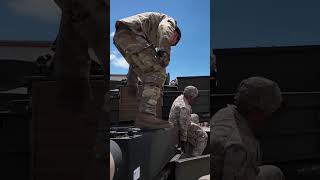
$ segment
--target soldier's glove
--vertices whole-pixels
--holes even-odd
[[[158,56],[160,61],[160,65],[163,67],[166,67],[168,64],[167,60],[168,58],[168,54],[165,50],[161,49],[156,49],[156,52]]]
[[[166,51],[165,50],[157,49],[156,51],[158,56],[161,58],[163,58],[165,55]]]

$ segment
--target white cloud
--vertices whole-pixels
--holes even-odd
[[[7,6],[12,10],[21,15],[28,16],[32,16],[44,21],[51,22],[56,22],[60,19],[61,12],[59,8],[55,3],[54,0],[7,0]]]
[[[111,32],[113,33],[110,33],[110,38],[114,38],[113,37],[115,34],[115,32]]]
[[[111,65],[115,66],[116,67],[124,69],[128,69],[129,68],[129,64],[126,61],[121,55],[120,53],[113,51],[110,54],[110,61]]]

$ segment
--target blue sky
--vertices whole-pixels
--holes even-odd
[[[112,74],[126,74],[128,66],[113,44],[112,41],[112,35],[115,30],[114,25],[116,20],[140,13],[150,11],[162,12],[176,19],[180,28],[182,33],[182,37],[178,45],[173,47],[172,48],[171,62],[167,69],[170,74],[170,79],[181,76],[189,76],[210,75],[210,69],[209,65],[210,59],[210,0],[204,0],[199,1],[189,0],[152,0],[154,1],[146,0],[111,0],[110,13],[110,38],[110,48],[111,52],[110,56],[111,60],[110,69]]]
[[[282,46],[305,45],[320,45],[320,25],[319,21],[320,13],[320,0],[257,0],[214,0],[212,6],[212,18],[211,25],[213,29],[212,36],[213,34],[212,43],[214,48],[226,48],[266,46]]]
[[[41,40],[50,41],[54,40],[58,31],[59,27],[60,12],[57,6],[53,2],[53,0],[1,0],[0,5],[0,20],[1,24],[0,33],[0,40]]]
[[[211,12],[212,18],[210,18],[209,7],[209,0],[203,0],[199,1],[189,0],[184,1],[162,0],[155,1],[145,0],[111,0],[111,27],[110,31],[114,33],[114,23],[116,19],[124,17],[145,11],[160,11],[168,14],[177,19],[183,33],[181,41],[177,46],[173,48],[172,60],[168,69],[171,75],[171,79],[176,76],[195,75],[209,75],[209,28],[211,25],[211,42],[214,48],[272,46],[309,45],[320,44],[320,25],[319,21],[320,13],[319,9],[320,5],[320,0],[309,0],[305,1],[297,0],[261,0],[257,1],[253,0],[214,0],[211,6]],[[0,0],[0,19],[1,23],[0,34],[0,40],[46,40],[50,41],[54,40],[59,28],[59,24],[60,12],[52,0]],[[126,73],[127,69],[119,68],[111,63],[111,72],[116,73]],[[120,66],[126,65],[121,60],[114,63]],[[111,52],[117,52],[111,42]],[[121,59],[118,54],[114,53],[114,59]]]

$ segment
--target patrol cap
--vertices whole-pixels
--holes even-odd
[[[186,96],[194,98],[198,96],[198,89],[196,87],[192,86],[189,86],[185,87],[185,88],[183,93],[185,97]]]
[[[237,105],[246,106],[250,109],[251,108],[260,110],[264,112],[273,112],[277,110],[281,105],[282,100],[281,91],[277,83],[273,81],[263,77],[251,77],[244,80],[239,84],[237,92],[234,98]]]
[[[191,114],[191,119],[193,122],[197,122],[198,124],[199,120],[199,116],[196,114]]]

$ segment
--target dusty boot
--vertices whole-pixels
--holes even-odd
[[[168,128],[172,128],[173,126],[170,122],[156,118],[154,115],[150,114],[142,113],[138,113],[136,117],[135,126],[142,129],[155,129]]]

